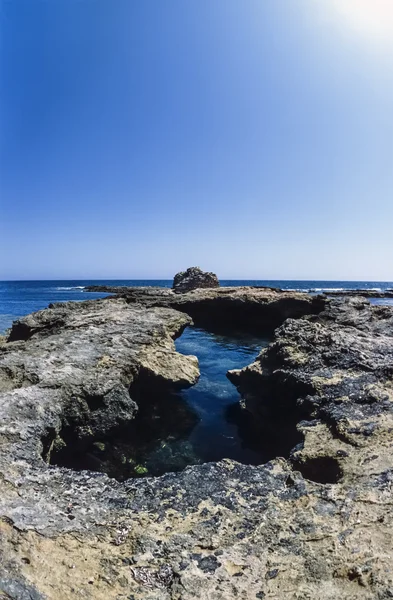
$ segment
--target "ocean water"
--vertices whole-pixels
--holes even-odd
[[[50,302],[79,301],[107,296],[103,293],[84,293],[85,286],[92,285],[156,286],[171,287],[172,281],[168,280],[67,280],[65,281],[6,281],[0,282],[0,334],[10,327],[14,320],[29,313],[46,308]],[[222,280],[220,284],[233,286],[252,285],[278,287],[289,290],[308,291],[314,293],[348,289],[355,289],[384,290],[393,289],[393,282],[371,282],[321,281],[258,280]],[[382,303],[392,303],[383,299]]]

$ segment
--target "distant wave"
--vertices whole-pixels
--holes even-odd
[[[293,292],[324,293],[335,293],[353,291],[368,291],[383,292],[382,288],[360,288],[338,287],[322,287],[308,288],[283,288],[287,291]],[[390,291],[388,287],[386,291]]]
[[[349,288],[329,288],[326,287],[322,288],[312,288],[308,291],[315,292],[339,292],[347,290]]]
[[[359,288],[331,288],[325,287],[323,288],[313,288],[308,291],[313,292],[323,292],[327,293],[331,292],[335,293],[344,292],[359,292],[363,291],[372,292],[372,291],[377,292],[383,292],[382,288],[378,287],[368,288],[369,287]]]
[[[64,287],[60,287],[62,286],[54,288],[58,291],[74,291],[81,290],[85,289],[86,286],[82,286]]]
[[[290,292],[295,292],[310,293],[321,292],[325,291],[325,288],[308,288],[300,287],[298,288],[283,288],[282,287],[283,291]]]
[[[292,292],[316,293],[333,292],[338,292],[346,290],[348,288],[285,288],[285,291]]]

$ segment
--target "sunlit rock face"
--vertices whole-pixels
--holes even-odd
[[[324,296],[298,292],[284,291],[276,288],[247,286],[202,288],[180,293],[168,288],[152,287],[137,287],[91,286],[86,290],[112,293],[125,298],[128,303],[142,305],[146,307],[168,307],[187,313],[192,319],[195,325],[202,327],[209,331],[217,331],[230,333],[236,330],[248,331],[252,334],[263,334],[271,332],[288,318],[299,318],[305,315],[318,314],[325,306],[327,300]]]
[[[85,598],[89,600],[170,600],[298,598],[382,600],[393,596],[392,560],[393,534],[392,486],[393,482],[393,310],[357,299],[328,301],[317,311],[313,300],[272,292],[244,289],[224,292],[236,306],[235,316],[261,305],[266,315],[282,315],[273,341],[247,369],[233,370],[229,376],[243,394],[243,409],[251,412],[255,426],[280,413],[290,413],[303,437],[286,460],[278,456],[264,465],[253,466],[226,459],[192,466],[157,477],[132,478],[122,482],[94,470],[77,471],[49,464],[53,455],[69,443],[81,444],[145,416],[152,434],[178,436],[180,427],[193,428],[195,415],[167,397],[168,387],[183,388],[197,382],[199,371],[195,357],[178,355],[173,341],[191,321],[185,312],[157,305],[157,297],[141,292],[137,303],[126,297],[59,305],[27,317],[15,325],[8,342],[0,346],[0,597],[41,600]],[[93,459],[102,455],[107,463],[124,452],[117,439],[106,449],[99,445]],[[213,294],[203,305],[206,312],[222,301],[217,289],[190,293]],[[159,404],[145,402],[145,386]],[[175,294],[169,290],[162,297],[171,302]],[[298,317],[284,320],[290,311]],[[271,312],[279,301],[280,312]],[[249,317],[242,322],[253,325]]]
[[[200,288],[215,288],[220,286],[218,278],[214,273],[202,271],[199,267],[190,267],[185,272],[181,272],[175,275],[173,283],[173,290],[178,293],[186,292]]]

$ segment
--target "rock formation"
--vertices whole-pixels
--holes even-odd
[[[220,285],[217,277],[214,273],[202,271],[199,267],[191,267],[184,272],[180,272],[175,275],[173,283],[173,290],[178,293],[188,292],[195,289],[204,288],[216,288]]]
[[[393,308],[371,306],[363,299],[326,300],[249,289],[201,290],[182,295],[181,310],[175,310],[175,293],[140,290],[132,296],[57,305],[16,322],[7,343],[0,346],[0,596],[17,600],[69,600],[82,597],[90,600],[303,599],[382,600],[393,597],[393,519],[392,496],[393,474]],[[260,312],[282,320],[272,343],[252,365],[228,375],[244,394],[246,408],[261,420],[265,404],[276,403],[281,411],[291,411],[305,441],[293,449],[290,461],[279,458],[257,468],[227,460],[195,466],[157,478],[130,479],[121,483],[103,474],[50,466],[51,455],[65,443],[78,443],[117,428],[137,416],[142,397],[132,395],[133,384],[152,381],[159,389],[193,384],[198,375],[197,359],[176,354],[172,340],[191,322],[187,310],[206,316],[215,306],[234,307],[232,314],[249,326]],[[239,314],[249,312],[254,316],[242,319]]]
[[[320,295],[312,296],[306,293],[288,292],[271,288],[246,286],[242,287],[225,287],[210,289],[198,289],[186,293],[178,294],[169,288],[147,287],[132,287],[90,286],[87,290],[113,293],[124,298],[130,303],[134,303],[148,307],[169,307],[184,312],[192,317],[195,324],[210,330],[223,329],[230,331],[237,328],[248,329],[254,333],[272,331],[287,318],[297,318],[304,315],[318,313],[325,307],[326,297]]]
[[[329,291],[328,295],[332,297],[353,297],[374,298],[378,298],[382,299],[385,298],[389,298],[393,299],[393,290],[387,290],[383,291],[379,290],[363,290],[341,290]]]

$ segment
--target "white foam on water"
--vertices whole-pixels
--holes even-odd
[[[337,292],[346,291],[350,291],[348,288],[348,290],[345,288],[313,288],[309,291],[314,292]]]
[[[81,290],[85,289],[85,286],[80,286],[64,287],[61,286],[54,288],[58,291],[74,291]]]

